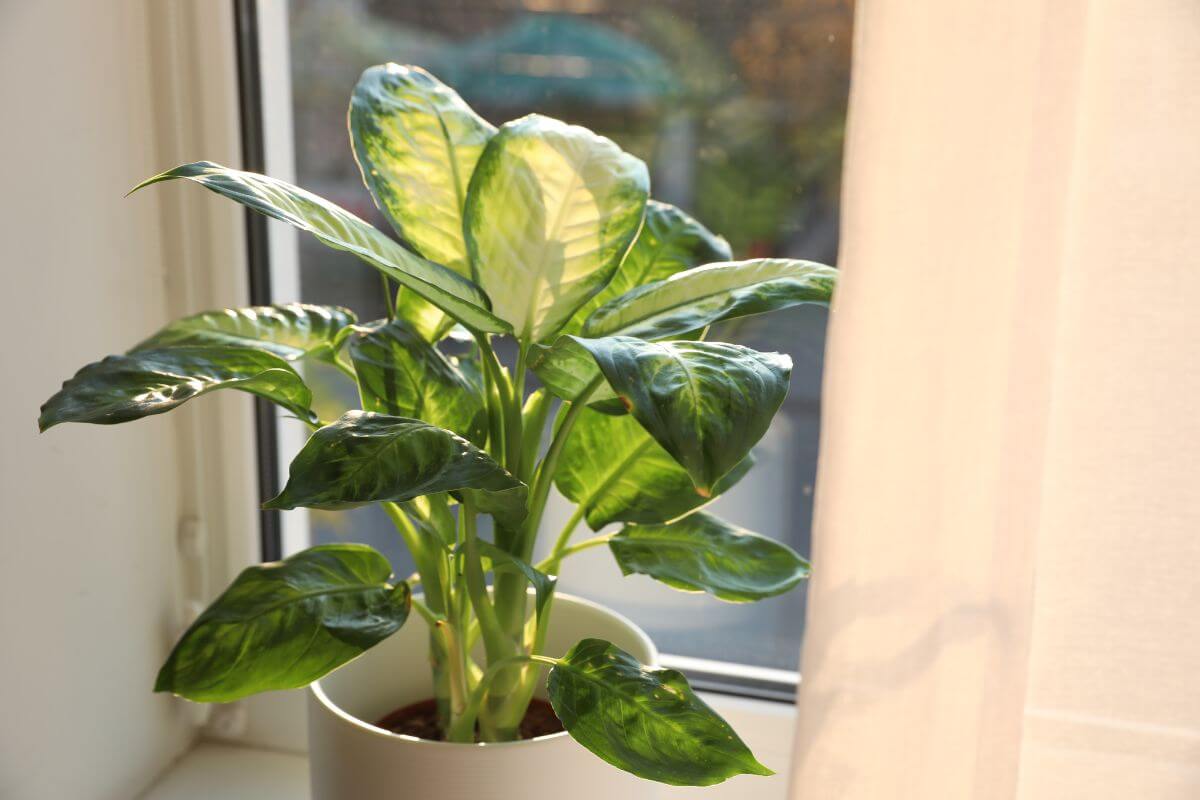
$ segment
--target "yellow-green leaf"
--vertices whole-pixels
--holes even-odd
[[[491,139],[477,165],[470,184],[465,213],[465,231],[475,279],[491,299],[493,313],[510,324],[516,336],[530,343],[550,338],[589,299],[609,281],[639,230],[649,189],[647,169],[640,160],[624,152],[611,141],[582,128],[535,114],[505,124]]]

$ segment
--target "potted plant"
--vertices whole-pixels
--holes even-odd
[[[366,184],[403,245],[322,198],[272,178],[202,162],[176,167],[140,185],[185,178],[358,256],[382,275],[388,318],[363,324],[344,308],[298,304],[218,310],[176,320],[129,351],[81,368],[41,409],[40,429],[68,421],[113,424],[162,413],[211,390],[236,389],[273,401],[312,429],[283,490],[265,507],[334,509],[381,503],[410,552],[418,572],[402,580],[378,551],[356,544],[321,545],[244,571],[184,633],[161,668],[155,689],[202,702],[228,702],[259,692],[312,685],[310,723],[315,797],[373,798],[396,786],[448,796],[517,796],[534,776],[571,779],[575,797],[649,796],[651,783],[633,782],[608,764],[651,782],[705,786],[742,773],[769,775],[729,725],[696,696],[680,672],[656,668],[656,652],[644,633],[611,611],[555,591],[555,576],[569,556],[592,547],[608,547],[624,575],[643,574],[679,589],[746,603],[788,591],[808,575],[809,564],[788,547],[713,517],[701,508],[741,479],[788,388],[789,357],[704,339],[713,322],[830,299],[836,271],[820,264],[786,259],[731,261],[728,245],[675,207],[650,200],[646,166],[609,140],[580,127],[533,114],[495,128],[471,110],[457,94],[421,69],[390,64],[367,69],[354,90],[348,115],[352,145]],[[335,366],[357,387],[362,405],[333,420],[318,420],[297,363],[309,358]],[[552,484],[577,507],[542,561],[534,564],[535,544]],[[508,366],[496,355],[495,337],[512,337],[517,355]],[[623,522],[618,531],[573,539],[581,523],[595,531]],[[404,626],[412,611],[425,624]]]

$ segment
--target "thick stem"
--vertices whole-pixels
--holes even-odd
[[[565,445],[580,414],[586,409],[588,400],[600,385],[602,378],[597,376],[570,405],[552,440],[546,455],[537,471],[529,504],[529,513],[526,519],[520,557],[528,561],[530,556],[560,456]]]
[[[492,684],[500,673],[523,664],[536,663],[553,666],[558,664],[560,660],[537,655],[518,655],[490,664],[468,699],[464,713],[458,718],[451,733],[459,737],[469,734],[473,729],[484,700],[488,695]],[[455,738],[454,742],[462,739]]]

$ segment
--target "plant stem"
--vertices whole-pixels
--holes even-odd
[[[611,533],[590,538],[569,547],[558,550],[535,566],[539,571],[548,572],[556,569],[562,559],[579,552],[606,544],[617,534]]]
[[[511,391],[506,403],[505,437],[507,442],[513,442],[512,446],[508,448],[506,465],[511,474],[518,475],[521,471],[523,452],[522,417],[528,348],[522,340],[519,344],[518,356],[512,381]]]
[[[503,397],[500,387],[505,383],[499,362],[485,335],[480,333],[476,338],[484,384],[484,391],[488,414],[489,430],[489,443],[492,456],[501,463],[505,463],[506,459],[507,442],[505,436]]]
[[[463,539],[465,554],[464,568],[468,593],[476,617],[479,621],[489,662],[511,656],[516,644],[507,637],[498,620],[493,606],[487,592],[486,580],[482,567],[475,522],[475,511],[469,501],[465,501],[460,513],[464,535]]]
[[[400,506],[391,502],[380,503],[392,520],[410,552],[424,583],[426,600],[432,610],[438,614],[445,614],[444,594],[436,558],[432,557],[416,528]]]
[[[396,316],[396,302],[391,289],[391,282],[387,275],[380,273],[383,285],[386,308],[387,318],[390,323]]]
[[[447,733],[447,738],[452,741],[471,741],[463,738],[473,731],[476,720],[483,702],[494,679],[500,672],[520,664],[536,663],[554,666],[559,663],[559,659],[536,655],[517,655],[490,664],[467,700],[465,709]]]
[[[563,552],[575,530],[584,517],[586,512],[586,506],[582,503],[577,505],[572,515],[561,530],[556,540],[552,550],[551,557],[546,561],[550,561]]]
[[[521,445],[522,453],[521,467],[516,477],[523,482],[529,483],[535,467],[548,414],[552,405],[550,394],[543,389],[531,393],[522,410],[522,423],[523,429]]]
[[[597,376],[579,395],[570,405],[562,422],[558,427],[547,453],[537,470],[529,504],[529,512],[525,525],[520,557],[525,560],[529,559],[561,453],[578,417],[587,406],[587,401],[600,385],[603,377]]]

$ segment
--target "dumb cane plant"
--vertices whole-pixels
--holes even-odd
[[[273,401],[313,429],[291,466],[286,488],[265,507],[335,509],[378,503],[387,512],[417,565],[417,575],[398,581],[384,556],[363,544],[326,544],[244,571],[185,632],[160,670],[155,688],[198,701],[227,702],[258,692],[304,686],[359,655],[399,629],[414,608],[429,627],[434,691],[446,739],[458,742],[513,740],[545,666],[551,706],[571,736],[601,758],[644,779],[704,786],[740,773],[771,774],[675,670],[647,668],[609,642],[585,638],[559,659],[542,653],[560,564],[573,553],[606,545],[623,573],[647,575],[675,588],[741,603],[781,594],[808,576],[809,564],[789,548],[699,510],[747,474],[752,451],[785,397],[791,364],[787,356],[704,339],[707,326],[720,321],[807,303],[828,304],[836,272],[825,265],[786,259],[730,260],[729,246],[679,209],[650,199],[646,166],[603,136],[532,114],[494,128],[433,75],[393,63],[365,71],[351,98],[348,127],[363,179],[403,245],[333,203],[281,181],[203,161],[176,167],[138,186],[185,178],[359,257],[382,275],[389,318],[362,325],[344,308],[298,304],[218,310],[175,321],[129,351],[83,367],[40,410],[42,431],[63,422],[120,423],[167,411],[211,390],[236,389]],[[332,364],[357,386],[362,405],[331,422],[316,418],[310,390],[294,366],[307,358]],[[577,506],[544,560],[531,563],[551,485]],[[510,370],[492,348],[498,335],[515,338],[517,356]],[[572,541],[580,522],[596,531],[619,521],[620,531]],[[481,536],[479,516],[491,516],[493,540]]]

